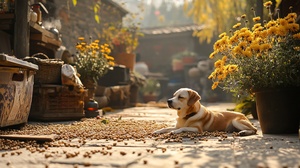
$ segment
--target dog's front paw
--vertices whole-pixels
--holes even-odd
[[[255,131],[251,130],[243,130],[237,133],[239,134],[237,135],[242,136],[247,136],[255,134]]]
[[[174,130],[169,133],[171,134],[178,134],[182,132],[180,129],[176,129],[178,130]]]
[[[157,130],[153,132],[151,133],[153,134],[160,134],[164,133],[164,130]]]

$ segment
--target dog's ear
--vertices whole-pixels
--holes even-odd
[[[189,95],[189,99],[188,100],[187,105],[190,106],[194,104],[198,101],[201,100],[201,97],[196,91],[192,90],[188,90]]]

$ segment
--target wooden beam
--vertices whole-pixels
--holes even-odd
[[[29,10],[29,1],[27,0],[15,0],[15,21],[14,40],[14,55],[18,58],[23,58],[29,55],[29,40],[30,36],[29,21],[29,14],[28,16]]]

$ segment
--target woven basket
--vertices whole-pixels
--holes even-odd
[[[46,55],[42,53],[36,53],[30,57],[26,57],[24,60],[31,62],[38,65],[39,66],[39,70],[36,73],[34,77],[34,83],[37,84],[61,84],[61,68],[64,62],[62,60],[54,59],[48,59],[50,58]]]

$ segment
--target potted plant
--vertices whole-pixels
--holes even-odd
[[[181,53],[180,54],[182,58],[181,58],[183,63],[186,64],[194,63],[196,60],[197,54],[194,52],[187,50],[186,50]]]
[[[156,101],[158,96],[160,92],[160,85],[159,81],[153,78],[147,78],[144,84],[141,88],[141,90],[143,97],[145,103],[146,101],[146,103],[150,101]]]
[[[289,13],[286,17],[274,19],[271,17],[270,21],[262,23],[256,23],[251,29],[247,24],[246,16],[242,15],[244,22],[244,27],[240,22],[233,26],[233,30],[228,34],[224,33],[220,34],[220,39],[214,43],[214,51],[208,56],[212,59],[216,59],[214,65],[214,70],[208,78],[213,80],[212,90],[219,86],[225,90],[233,92],[238,95],[255,94],[258,116],[262,129],[263,133],[298,133],[299,125],[299,114],[300,108],[299,104],[300,68],[300,41],[299,24],[296,23],[297,13]],[[273,3],[269,1],[263,4],[268,10]],[[252,21],[258,22],[261,17],[254,17]]]
[[[184,65],[187,64],[194,63],[196,62],[197,54],[194,52],[187,50],[185,50],[185,51],[177,53],[172,56],[172,67],[173,71],[183,70],[184,69]]]
[[[92,41],[90,38],[90,42],[86,42],[84,38],[83,37],[79,37],[79,41],[77,45],[76,46],[77,51],[76,56],[76,60],[74,63],[74,65],[76,69],[80,76],[80,78],[85,87],[89,89],[89,96],[87,96],[91,98],[95,97],[93,95],[95,91],[97,84],[97,80],[98,80],[111,69],[114,65],[114,58],[110,56],[109,55],[111,51],[108,45],[109,44],[102,44],[104,45],[99,44],[99,40]]]
[[[124,18],[123,23],[116,22],[112,22],[104,25],[102,30],[101,37],[101,38],[109,44],[111,49],[112,49],[112,55],[115,59],[115,63],[118,64],[124,65],[133,71],[133,69],[135,62],[135,51],[137,47],[139,44],[139,37],[144,35],[143,34],[140,30],[140,23],[135,14],[136,13],[130,13]]]

